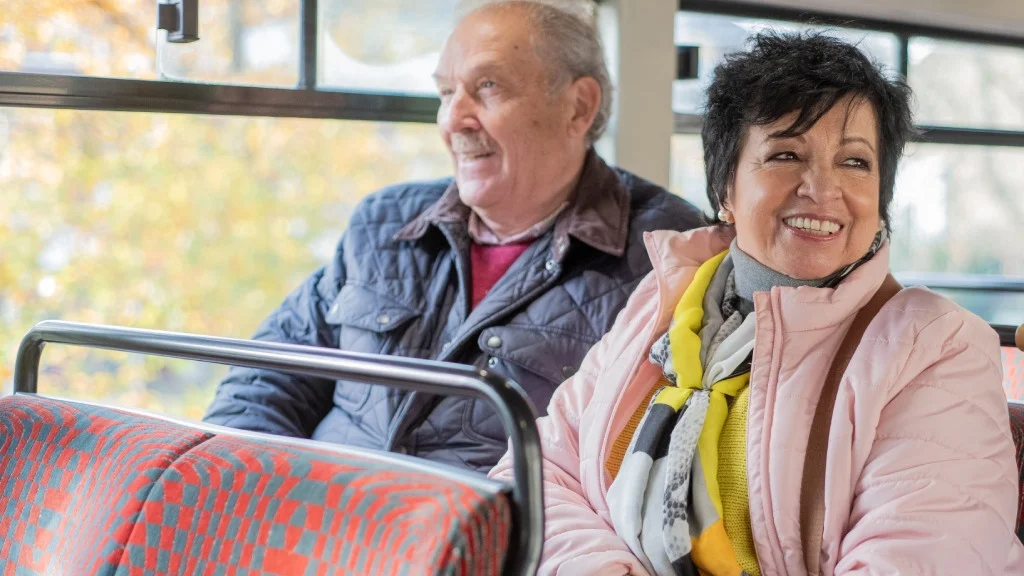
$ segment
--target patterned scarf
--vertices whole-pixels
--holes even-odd
[[[754,314],[745,314],[736,291],[735,272],[725,250],[700,266],[676,307],[668,332],[651,347],[650,362],[663,367],[663,387],[656,391],[632,439],[621,467],[609,490],[608,499],[614,529],[650,572],[659,576],[692,575],[743,575],[722,522],[722,506],[718,482],[718,444],[732,398],[748,385],[754,338]],[[819,287],[835,287],[854,270],[875,255],[887,238],[883,225],[865,256],[825,278],[810,283]]]
[[[664,368],[664,386],[656,392],[636,431],[608,495],[613,526],[649,571],[660,576],[697,574],[697,566],[706,574],[735,576],[742,573],[725,531],[718,482],[718,443],[732,397],[747,386],[754,335],[753,314],[745,319],[739,310],[731,262],[724,251],[702,265],[676,307],[669,332],[652,347],[650,360]]]

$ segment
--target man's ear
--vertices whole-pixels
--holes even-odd
[[[572,108],[572,114],[569,125],[570,136],[583,136],[588,132],[602,104],[602,97],[600,84],[593,77],[582,77],[573,82],[569,87],[569,92]]]

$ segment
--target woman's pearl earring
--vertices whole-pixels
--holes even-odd
[[[731,211],[725,208],[720,208],[718,211],[718,219],[728,224],[732,224],[734,219]]]

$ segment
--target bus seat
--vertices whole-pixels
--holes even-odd
[[[1003,385],[1007,398],[1012,401],[1024,402],[1024,351],[1018,349],[1014,347],[1007,347],[1003,346],[1001,350],[1001,354],[1003,373]]]
[[[211,435],[156,420],[150,421],[121,411],[54,401],[39,397],[16,395],[0,399],[0,562],[5,574],[63,573],[69,566],[88,574],[108,573],[117,565],[126,540],[149,492],[170,464]]]
[[[0,477],[0,564],[19,574],[53,573],[74,566],[89,574],[138,573],[189,574],[198,573],[297,574],[499,574],[505,558],[512,524],[508,487],[469,473],[401,456],[182,422],[121,410],[27,394],[17,394],[0,399],[0,468],[6,472]]]
[[[1016,456],[1019,473],[1020,483],[1018,510],[1017,533],[1019,539],[1024,543],[1024,403],[1014,402],[1009,402],[1009,407],[1011,430],[1016,449]]]

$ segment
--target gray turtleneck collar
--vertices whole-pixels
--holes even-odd
[[[753,293],[759,291],[770,291],[772,287],[778,286],[787,287],[812,286],[820,286],[825,279],[802,280],[793,278],[772,269],[762,264],[738,248],[735,238],[730,245],[729,251],[734,267],[736,292],[740,297],[748,302],[753,302]]]

